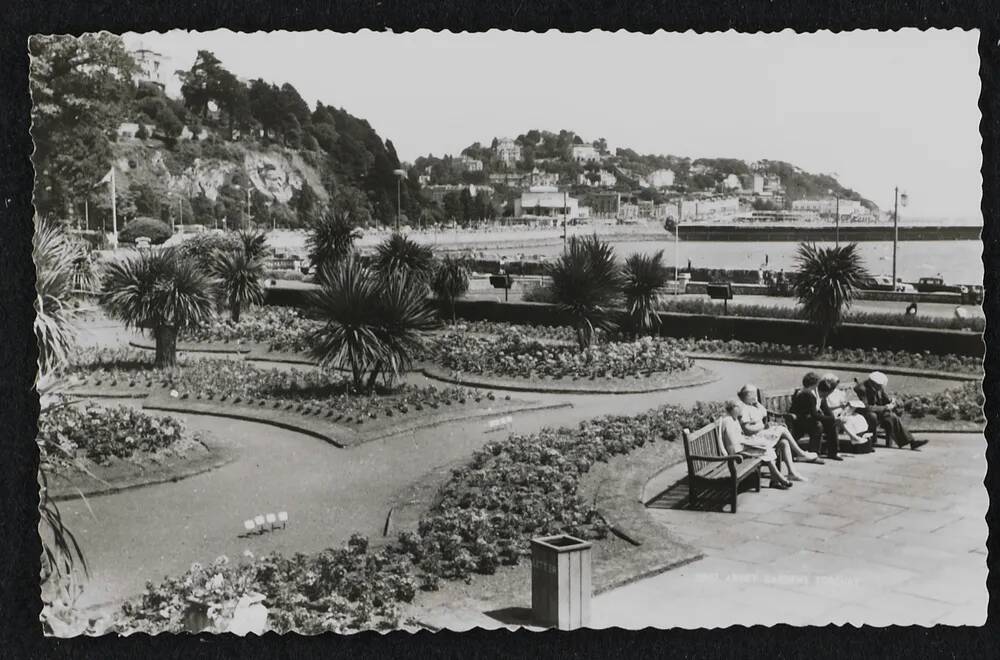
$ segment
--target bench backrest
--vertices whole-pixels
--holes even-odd
[[[778,390],[768,393],[762,391],[758,392],[759,400],[768,411],[779,413],[786,413],[790,410],[793,397],[797,389],[790,390]],[[849,396],[853,391],[855,384],[852,380],[840,384],[838,388],[847,391]]]
[[[694,474],[712,463],[691,458],[695,455],[716,457],[727,455],[722,440],[720,423],[715,421],[693,432],[685,428],[682,433],[685,455],[688,466],[689,474]]]

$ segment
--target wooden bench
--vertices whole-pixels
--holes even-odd
[[[685,427],[682,434],[688,471],[689,498],[692,503],[699,497],[702,487],[710,487],[727,484],[731,487],[731,512],[735,514],[737,510],[737,498],[739,484],[749,477],[755,478],[755,491],[760,492],[761,480],[760,469],[762,465],[760,459],[727,454],[722,442],[720,425],[717,421],[692,432]]]

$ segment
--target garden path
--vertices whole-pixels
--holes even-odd
[[[674,486],[686,469],[682,464],[658,476],[650,493],[670,489],[650,505],[651,517],[685,540],[702,549],[706,558],[688,565],[602,594],[592,602],[592,627],[714,627],[730,625],[840,625],[984,625],[988,601],[986,551],[988,494],[983,485],[986,470],[984,437],[976,434],[925,434],[931,443],[920,452],[879,448],[873,456],[846,456],[844,462],[802,467],[811,481],[797,484],[790,492],[768,489],[741,496],[738,514],[670,508],[687,494],[684,486]]]
[[[311,437],[267,425],[214,417],[179,415],[192,428],[228,438],[238,446],[239,458],[220,469],[175,482],[60,504],[64,517],[83,547],[92,575],[77,605],[85,607],[116,602],[141,592],[144,582],[182,573],[193,561],[208,562],[223,553],[234,559],[247,549],[256,554],[310,552],[341,544],[354,532],[379,537],[394,496],[435,468],[463,459],[498,434],[487,432],[486,420],[467,420],[424,429],[342,450]],[[573,403],[573,408],[537,411],[514,416],[511,432],[528,433],[544,428],[571,425],[599,415],[637,413],[664,403],[691,404],[698,400],[717,400],[729,397],[740,384],[751,380],[763,388],[788,388],[802,376],[800,368],[712,361],[707,366],[723,376],[719,381],[701,386],[659,393],[624,395],[531,394],[532,400]],[[292,520],[285,530],[241,539],[242,521],[255,514],[286,510]],[[891,384],[900,389],[918,386],[925,390],[945,389],[954,383],[898,377]],[[407,379],[418,384],[431,383],[424,375],[412,374]]]

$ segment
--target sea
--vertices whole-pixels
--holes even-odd
[[[982,242],[977,240],[952,240],[948,241],[899,241],[897,251],[897,277],[906,282],[916,282],[920,277],[941,276],[948,284],[981,284],[983,280]],[[682,269],[690,264],[694,268],[762,269],[795,271],[798,242],[687,242],[680,240],[678,246],[678,263]],[[869,272],[873,275],[892,275],[892,241],[857,242],[859,251]],[[616,239],[612,244],[621,259],[633,253],[653,253],[662,249],[664,263],[674,266],[675,243],[671,240],[622,241]],[[561,244],[521,249],[503,249],[491,251],[511,258],[523,253],[553,257],[562,252]]]

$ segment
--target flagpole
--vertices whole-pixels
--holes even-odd
[[[113,225],[113,244],[114,248],[117,248],[118,244],[117,219],[116,212],[116,192],[115,171],[112,165],[110,175],[110,184],[111,206]]]

